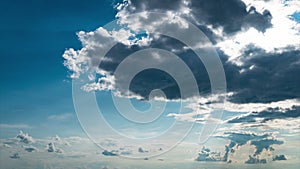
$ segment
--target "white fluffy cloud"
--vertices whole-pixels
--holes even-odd
[[[49,152],[62,153],[63,153],[63,150],[59,148],[57,148],[53,142],[49,142],[51,143],[48,143],[47,147],[47,151]]]
[[[230,61],[238,65],[243,65],[243,51],[248,49],[247,45],[254,45],[264,50],[268,53],[280,53],[286,50],[287,47],[292,47],[300,49],[300,23],[299,23],[291,18],[291,15],[295,13],[295,12],[299,12],[300,4],[298,0],[293,0],[284,2],[281,0],[265,1],[261,1],[243,0],[248,7],[254,6],[258,12],[262,12],[266,9],[270,11],[272,18],[271,22],[273,26],[264,32],[261,32],[253,28],[246,30],[240,32],[233,36],[227,37],[224,35],[222,35],[222,31],[214,31],[224,38],[224,39],[218,42],[216,46],[218,47],[228,55]],[[255,55],[255,53],[250,53],[250,57]]]
[[[32,137],[27,134],[29,133],[25,133],[22,131],[21,130],[17,136],[17,138],[21,141],[19,142],[27,143],[25,144],[31,143],[35,141]]]
[[[198,157],[194,160],[199,161],[222,161],[224,160],[222,156],[221,157],[221,152],[215,152],[210,150],[209,148],[203,147],[201,151],[199,152]]]

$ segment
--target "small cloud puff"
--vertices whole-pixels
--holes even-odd
[[[199,161],[223,161],[223,157],[221,157],[221,153],[219,152],[214,152],[209,149],[210,148],[203,147],[199,154],[198,153],[198,157],[194,160]]]
[[[145,150],[141,147],[139,147],[138,150],[139,153],[146,153],[150,151],[146,150]]]
[[[28,144],[34,142],[34,140],[30,135],[29,137],[28,133],[25,133],[21,130],[17,136],[18,139],[19,137],[21,143],[22,142]]]
[[[24,147],[24,150],[28,152],[37,152],[38,150],[39,149],[33,146],[28,146],[30,147]]]
[[[49,152],[62,153],[63,153],[63,150],[55,147],[54,143],[52,142],[50,142],[47,146],[47,151]]]
[[[118,156],[117,151],[113,150],[111,151],[105,150],[101,153],[105,156],[117,156],[117,154]]]
[[[273,157],[273,161],[276,161],[287,160],[286,156],[284,155],[276,155]]]
[[[20,157],[18,153],[14,153],[14,154],[10,156],[10,158],[15,159],[19,159]]]

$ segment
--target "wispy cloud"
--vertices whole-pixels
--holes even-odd
[[[33,128],[33,127],[27,124],[0,124],[0,128],[9,129],[26,129]]]
[[[48,116],[48,119],[51,120],[59,120],[59,121],[68,119],[74,116],[70,113],[64,113],[62,114],[57,114]]]

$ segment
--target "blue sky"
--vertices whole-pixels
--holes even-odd
[[[108,167],[127,168],[156,168],[161,165],[165,168],[193,168],[202,166],[219,168],[225,164],[233,168],[257,167],[263,165],[267,168],[280,168],[287,165],[291,168],[299,167],[300,113],[300,65],[300,4],[299,0],[279,1],[228,0],[224,3],[218,0],[180,0],[150,1],[142,0],[114,1],[110,0],[81,2],[68,1],[56,2],[47,0],[26,2],[5,0],[1,2],[0,9],[1,24],[0,29],[1,72],[0,97],[0,168],[16,168],[23,166],[28,168],[57,167],[104,168]],[[121,157],[140,158],[138,161]],[[120,22],[111,23],[117,17]]]
[[[38,1],[29,3],[8,1],[2,2],[1,9],[1,56],[2,60],[1,65],[1,113],[1,123],[14,124],[24,123],[25,124],[32,124],[38,128],[42,126],[47,117],[53,114],[74,113],[74,110],[72,102],[71,81],[68,77],[69,73],[63,65],[63,59],[61,56],[66,48],[70,47],[79,48],[81,43],[77,40],[76,32],[83,30],[90,31],[112,20],[115,12],[110,1],[107,0],[102,2],[92,1],[90,5],[83,3],[71,3],[71,1],[56,2],[48,1]],[[1,131],[1,137],[15,135],[15,131]],[[68,128],[70,133],[74,125],[77,129],[79,129],[77,120],[73,118],[72,122],[73,126]],[[53,135],[58,130],[49,129],[44,129]],[[40,132],[33,128],[33,132],[42,136],[44,132]]]

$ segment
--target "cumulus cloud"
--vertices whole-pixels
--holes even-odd
[[[209,148],[203,147],[201,151],[199,152],[198,157],[194,160],[199,161],[223,161],[223,157],[222,157],[220,152],[215,152],[210,150]]]
[[[244,162],[247,164],[254,164],[263,163],[263,164],[267,163],[267,160],[265,159],[260,159],[257,157],[256,157],[249,155],[249,159],[246,161]]]
[[[63,150],[59,148],[57,148],[53,142],[49,142],[51,143],[48,143],[47,147],[47,151],[51,153],[52,152],[59,153],[63,153]]]
[[[65,64],[73,73],[73,78],[78,78],[80,74],[91,71],[90,82],[82,87],[85,91],[104,90],[114,90],[122,96],[125,92],[120,88],[116,88],[116,84],[121,83],[120,79],[115,79],[113,74],[117,66],[129,55],[147,47],[156,47],[175,52],[191,69],[196,79],[201,94],[210,94],[210,82],[204,66],[186,46],[178,41],[169,37],[148,34],[147,30],[167,29],[173,27],[185,29],[185,24],[183,20],[175,20],[177,15],[195,23],[211,40],[217,48],[226,73],[228,90],[234,94],[228,98],[232,103],[267,103],[291,99],[299,98],[299,79],[294,78],[300,71],[299,62],[299,24],[288,16],[297,10],[297,3],[276,1],[250,1],[232,0],[222,3],[217,0],[212,1],[204,0],[197,1],[191,0],[186,1],[180,0],[171,3],[158,1],[140,1],[130,0],[116,5],[118,12],[116,16],[120,19],[120,23],[126,24],[133,32],[123,29],[110,31],[101,27],[91,32],[79,31],[78,36],[84,47],[77,51],[70,49],[64,53]],[[153,70],[147,70],[136,76],[132,81],[129,89],[132,94],[139,98],[148,98],[150,91],[157,88],[163,90],[168,99],[175,99],[180,98],[180,91],[174,79],[166,74]],[[130,14],[145,11],[161,11],[166,12],[168,17],[164,18],[153,18],[149,19],[147,14],[143,13],[134,18],[130,17]],[[113,43],[117,44],[104,56],[103,49]],[[144,40],[148,41],[143,46],[137,42]],[[164,22],[162,27],[156,26]],[[94,77],[94,73],[101,74]],[[158,58],[163,62],[163,57]]]
[[[34,140],[30,135],[29,137],[28,133],[25,133],[21,130],[17,136],[17,137],[20,141],[21,142],[26,143],[26,144],[34,142]]]
[[[260,31],[264,32],[268,28],[272,26],[271,22],[272,16],[267,9],[260,13],[253,6],[248,10],[246,5],[243,1],[239,0],[229,0],[224,3],[219,0],[211,0],[213,1],[205,0],[191,0],[189,5],[191,9],[191,14],[194,19],[199,23],[213,25],[213,27],[221,27],[225,33],[229,34],[240,31],[244,28],[252,27]]]
[[[216,137],[218,137],[230,140],[229,144],[225,146],[225,152],[223,157],[223,161],[230,162],[231,162],[229,155],[233,155],[239,148],[247,144],[254,145],[255,149],[256,150],[252,153],[254,154],[249,154],[249,159],[245,161],[245,163],[250,164],[263,163],[267,163],[267,159],[259,159],[262,154],[263,150],[270,152],[274,151],[273,147],[270,146],[275,145],[280,145],[284,143],[282,140],[279,140],[273,135],[271,133],[259,134],[252,132],[226,132]]]
[[[283,141],[272,138],[267,138],[265,139],[259,140],[255,140],[251,141],[251,145],[254,145],[256,148],[256,152],[255,150],[254,156],[261,154],[261,153],[264,149],[267,150],[273,150],[273,148],[269,146],[277,144],[278,145],[283,144]]]
[[[253,10],[264,13],[267,8],[268,12],[273,19],[268,23],[272,25],[270,29],[266,29],[264,33],[254,29],[245,30],[238,33],[234,36],[229,38],[226,38],[217,45],[228,55],[230,56],[230,60],[239,65],[244,63],[238,58],[243,57],[247,57],[247,55],[243,54],[243,50],[247,49],[247,45],[252,44],[264,50],[269,53],[280,53],[283,51],[290,49],[286,47],[295,47],[299,49],[300,41],[300,33],[299,35],[300,24],[296,21],[291,18],[291,15],[298,10],[300,6],[299,3],[294,3],[297,1],[286,1],[284,2],[279,0],[269,1],[257,1],[243,0],[249,9],[249,11]]]
[[[83,85],[82,89],[88,92],[108,90],[112,91],[118,96],[134,97],[140,99],[149,99],[150,92],[154,89],[160,89],[165,93],[166,99],[176,99],[181,98],[179,87],[175,80],[165,72],[150,69],[142,71],[132,79],[129,90],[122,88],[122,83],[129,77],[125,71],[119,79],[114,74],[118,66],[130,55],[136,52],[150,47],[162,49],[175,53],[191,70],[197,82],[202,98],[194,98],[193,94],[187,95],[197,103],[188,106],[193,110],[184,114],[170,113],[167,116],[176,118],[182,121],[196,121],[200,123],[207,121],[218,123],[227,123],[235,133],[224,133],[220,137],[230,140],[230,144],[226,145],[223,160],[229,162],[229,155],[234,153],[238,148],[247,144],[255,148],[246,163],[264,163],[266,159],[259,157],[263,151],[271,151],[274,144],[283,144],[283,142],[270,134],[244,133],[245,126],[259,130],[270,128],[278,130],[278,124],[283,123],[282,128],[290,130],[300,131],[296,120],[299,116],[300,79],[296,77],[300,74],[300,44],[299,23],[289,16],[299,9],[299,3],[292,1],[284,1],[277,0],[269,1],[231,0],[224,2],[220,0],[185,0],[165,1],[127,0],[116,5],[117,12],[116,16],[119,20],[119,24],[126,24],[126,29],[107,30],[102,27],[90,32],[79,31],[77,35],[82,43],[82,48],[78,50],[70,49],[66,50],[63,56],[65,60],[65,66],[73,73],[71,78],[78,78],[87,72],[89,83]],[[226,95],[228,100],[223,109],[230,112],[240,112],[244,115],[237,114],[234,118],[219,121],[208,116],[220,105],[214,104],[219,100],[209,99],[211,90],[210,80],[203,64],[189,47],[177,40],[167,36],[151,34],[150,32],[187,30],[188,26],[186,20],[190,21],[206,34],[219,54],[226,76],[227,90],[231,93]],[[112,145],[110,150],[103,151],[104,155],[118,155],[124,153],[132,153],[132,151],[119,150],[116,145]],[[203,153],[198,160],[209,160],[220,159],[203,149]],[[148,56],[158,60],[158,65],[165,65],[169,62],[162,56],[153,53]],[[166,18],[150,18],[146,11],[162,12],[166,13]],[[196,48],[203,48],[207,46],[200,44],[192,47]],[[112,44],[116,44],[108,51],[103,50]],[[142,65],[147,63],[136,61],[134,65]],[[130,14],[142,12],[131,18]],[[284,125],[288,121],[296,125]],[[140,152],[145,150],[134,149]]]

